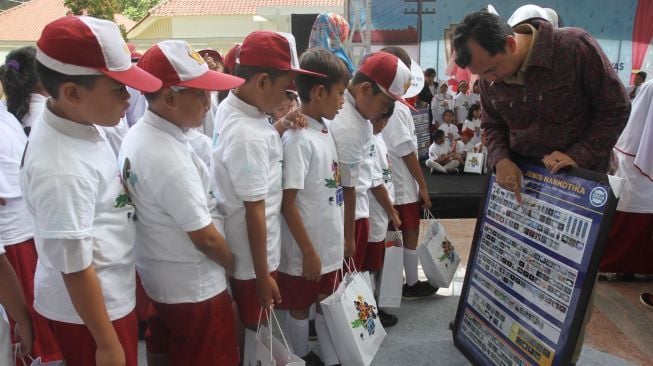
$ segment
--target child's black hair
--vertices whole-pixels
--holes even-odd
[[[247,83],[257,75],[263,73],[268,74],[268,75],[273,83],[277,78],[291,72],[288,70],[280,70],[272,68],[255,66],[249,66],[237,64],[234,71],[234,75],[244,79]]]
[[[313,87],[323,85],[329,94],[332,86],[341,82],[346,85],[349,81],[350,76],[347,67],[341,59],[331,52],[321,47],[317,47],[308,50],[301,55],[300,60],[300,68],[319,73],[324,74],[326,78],[303,74],[299,74],[296,78],[295,82],[299,96],[302,102],[306,103],[310,102],[310,95]]]
[[[36,69],[36,48],[32,46],[27,46],[13,50],[6,56],[4,65],[0,66],[0,81],[6,96],[7,110],[20,120],[29,112],[30,98],[30,94],[34,92],[38,85],[39,79]]]
[[[367,82],[371,84],[372,88],[373,95],[376,95],[382,92],[382,91],[374,80],[373,80],[365,74],[359,71],[358,72],[357,71],[352,79],[350,84],[355,85]]]
[[[69,75],[60,73],[45,66],[37,61],[37,70],[42,86],[50,95],[55,100],[59,98],[59,87],[65,83],[71,82],[89,90],[93,89],[98,79],[101,78],[101,75]]]
[[[448,113],[450,113],[454,118],[455,116],[455,115],[454,111],[450,109],[447,109],[442,113],[442,117],[444,121],[444,116]]]
[[[472,121],[473,121],[474,117],[474,113],[476,110],[480,110],[480,105],[479,105],[475,103],[469,107],[467,115],[467,120]]]
[[[409,69],[411,68],[411,64],[412,62],[410,57],[406,50],[398,46],[386,46],[379,51],[381,51],[392,54],[393,55],[400,59]]]
[[[435,131],[434,134],[433,140],[434,142],[444,137],[444,131],[439,129]]]

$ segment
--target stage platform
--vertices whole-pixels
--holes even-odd
[[[422,167],[432,203],[432,211],[437,218],[476,218],[483,194],[488,175],[466,174],[438,174],[430,175],[428,168]]]

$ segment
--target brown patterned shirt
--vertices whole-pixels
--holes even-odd
[[[490,167],[494,167],[502,158],[509,158],[514,153],[527,157],[540,158],[557,150],[569,155],[580,167],[603,172],[607,170],[610,153],[627,121],[630,109],[630,104],[623,85],[595,39],[583,30],[576,28],[555,29],[547,22],[532,23],[539,32],[522,85],[501,82],[491,83],[485,80],[480,81],[482,108],[482,126],[487,135]]]

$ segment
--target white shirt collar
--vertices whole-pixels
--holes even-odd
[[[322,133],[328,133],[328,129],[325,124],[318,121],[307,115],[303,114],[306,119],[307,119],[308,123],[308,128]]]
[[[92,141],[102,141],[104,140],[103,136],[95,125],[88,125],[79,123],[57,116],[52,112],[47,104],[42,116],[44,122],[62,134],[72,137]]]
[[[362,116],[356,107],[356,100],[354,96],[350,93],[348,89],[346,89],[344,95],[345,93],[345,103],[348,103],[351,107],[355,115],[362,121],[367,121],[367,119]]]
[[[258,108],[247,103],[242,100],[231,91],[230,91],[228,95],[222,103],[228,103],[231,107],[240,111],[253,118],[263,118],[267,120],[268,116],[264,113],[259,110]]]
[[[171,135],[178,140],[185,143],[187,140],[186,131],[178,126],[160,116],[148,109],[147,109],[143,116],[143,122],[144,122],[154,127]]]

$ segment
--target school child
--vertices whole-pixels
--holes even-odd
[[[393,168],[393,180],[395,192],[394,208],[398,211],[401,222],[400,228],[404,245],[404,269],[406,280],[403,289],[403,295],[407,298],[414,298],[432,295],[438,290],[427,282],[418,280],[418,259],[416,250],[418,243],[420,215],[423,209],[429,210],[431,206],[430,197],[423,174],[420,167],[417,152],[417,139],[414,122],[410,108],[400,103],[395,103],[395,110],[382,134],[387,147],[390,164]],[[383,49],[393,54],[410,68],[411,59],[405,50],[399,47],[387,47]]]
[[[291,90],[286,90],[286,98],[280,107],[279,107],[272,113],[271,118],[272,122],[276,122],[285,116],[291,111],[297,109],[298,105],[298,97],[295,91]]]
[[[4,65],[0,66],[0,81],[6,97],[7,110],[15,116],[20,122],[27,136],[29,134],[35,121],[39,119],[45,105],[48,94],[43,88],[40,82],[36,69],[36,48],[32,46],[27,46],[13,50],[6,56]]]
[[[295,81],[301,101],[300,111],[308,121],[308,128],[289,131],[282,136],[284,161],[283,170],[283,190],[281,240],[281,257],[278,276],[279,289],[283,300],[278,308],[290,310],[287,320],[287,334],[294,353],[306,361],[306,365],[322,365],[320,358],[309,349],[309,308],[316,303],[316,330],[325,363],[329,365],[339,364],[319,303],[332,293],[338,280],[338,271],[342,266],[344,247],[343,241],[342,192],[336,145],[323,119],[333,119],[342,107],[344,94],[349,78],[349,72],[345,65],[337,56],[323,48],[311,48],[300,57],[300,68],[324,74],[326,78],[300,74]]]
[[[320,76],[323,75],[300,69],[296,55],[294,37],[289,34],[266,31],[256,31],[247,36],[240,48],[239,61],[234,74],[246,80],[244,84],[232,91],[218,107],[212,157],[212,178],[216,185],[214,190],[220,212],[224,215],[225,237],[235,257],[236,262],[231,286],[242,323],[252,329],[256,328],[262,308],[267,309],[282,301],[275,279],[280,256],[280,213],[282,197],[282,178],[283,150],[280,135],[284,127],[283,123],[269,124],[268,117],[286,98],[286,92],[298,73]]]
[[[222,224],[212,192],[208,167],[191,146],[184,131],[199,126],[210,105],[211,91],[227,90],[242,84],[242,79],[210,70],[205,60],[184,41],[161,41],[144,53],[137,65],[163,81],[162,89],[145,95],[149,106],[141,121],[129,131],[121,148],[119,163],[138,217],[136,243],[136,265],[141,281],[159,316],[162,326],[150,328],[152,338],[168,340],[168,352],[172,365],[192,364],[237,365],[239,361],[234,321],[225,273],[233,270],[234,259],[221,233]]]
[[[480,142],[481,128],[481,109],[480,105],[476,104],[472,104],[469,109],[467,117],[462,127],[462,132],[466,129],[470,130],[474,133],[473,140],[474,144]]]
[[[477,79],[473,84],[472,91],[473,92],[469,94],[469,98],[472,105],[476,104],[480,106],[480,101],[481,103],[479,80],[481,79]]]
[[[369,225],[367,208],[357,202],[356,188],[361,185],[359,182],[360,178],[369,180],[365,160],[370,158],[373,146],[372,126],[369,120],[377,118],[388,110],[395,100],[407,104],[401,96],[404,92],[404,86],[409,83],[411,76],[408,67],[395,56],[386,52],[378,51],[364,59],[345,92],[345,102],[341,111],[328,125],[333,135],[337,148],[344,198],[344,218],[345,258],[353,257],[359,269],[367,247]]]
[[[367,249],[361,270],[370,272],[377,284],[380,279],[380,273],[383,267],[385,248],[385,241],[389,221],[396,230],[401,226],[401,222],[398,211],[394,208],[394,190],[392,180],[392,174],[388,161],[388,150],[381,134],[388,122],[394,111],[394,105],[391,105],[387,112],[376,119],[370,121],[373,126],[373,137],[376,151],[372,179],[372,188],[367,191],[369,203],[369,232]],[[397,324],[399,318],[379,308],[379,317],[385,329]]]
[[[461,158],[461,164],[465,165],[464,164],[467,154],[474,152],[474,148],[476,144],[474,140],[473,141],[474,136],[474,132],[469,129],[465,129],[460,133],[462,139],[458,141],[457,140],[455,150],[456,154]]]
[[[444,135],[444,131],[438,130],[435,134],[435,139],[429,149],[429,159],[425,161],[425,165],[430,168],[430,173],[432,174],[436,172],[447,174],[448,173],[457,172],[457,169],[461,162],[457,159],[455,151],[452,152],[446,142]]]
[[[448,85],[445,83],[441,83],[439,87],[438,92],[433,98],[431,105],[433,117],[432,125],[436,128],[443,123],[442,117],[445,110],[453,110],[453,99],[452,95],[448,91]]]
[[[451,110],[445,110],[442,117],[443,118],[443,122],[438,129],[443,131],[445,137],[445,141],[447,145],[450,149],[455,146],[456,141],[460,139],[460,136],[458,128],[454,123],[454,112]]]
[[[473,104],[472,99],[468,94],[469,84],[467,81],[463,80],[458,83],[458,92],[454,98],[454,103],[455,121],[456,125],[462,125],[467,117],[469,107]]]
[[[125,84],[146,92],[158,90],[161,85],[160,80],[131,64],[129,52],[115,23],[90,17],[65,16],[47,25],[37,43],[37,69],[42,84],[51,97],[31,133],[20,174],[21,186],[26,204],[34,219],[38,261],[35,279],[34,309],[48,319],[50,327],[68,366],[84,366],[97,364],[137,365],[137,325],[134,311],[135,273],[133,254],[134,212],[122,183],[116,157],[100,126],[115,126],[127,109],[128,95]]]
[[[13,268],[20,282],[22,291],[34,323],[35,335],[31,356],[35,358],[41,357],[41,361],[55,363],[63,359],[46,319],[34,311],[33,307],[34,293],[34,279],[37,262],[37,255],[34,240],[33,220],[26,205],[20,188],[19,175],[21,158],[27,142],[27,137],[22,125],[14,116],[4,108],[0,108],[0,199],[0,241],[4,246],[5,256]],[[14,324],[14,319],[10,317],[11,330]]]

